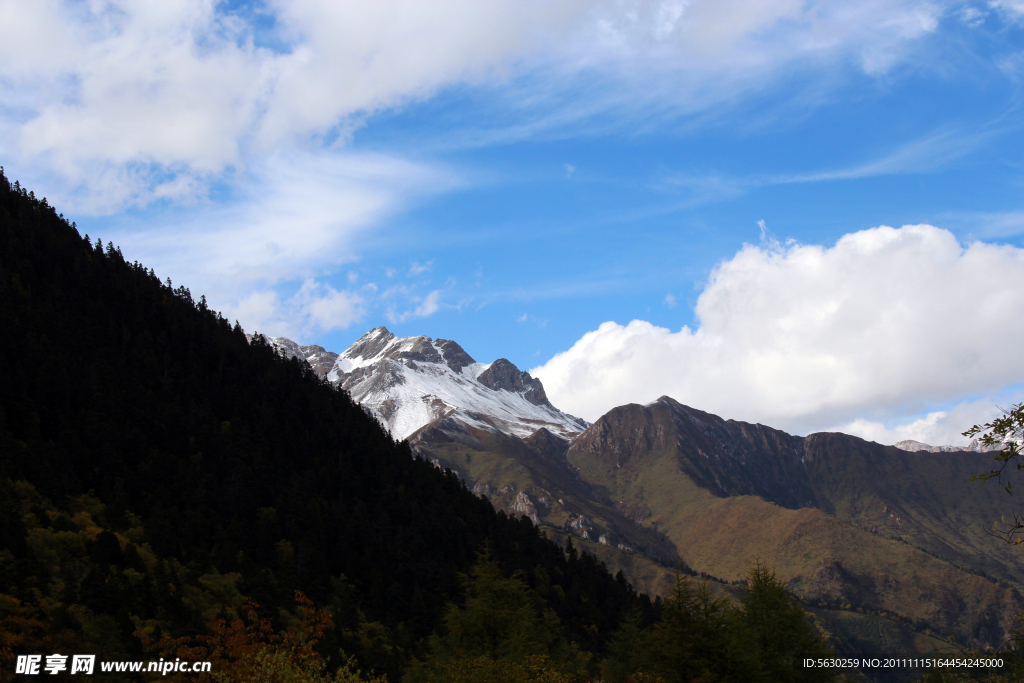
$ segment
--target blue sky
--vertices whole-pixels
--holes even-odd
[[[0,2],[0,158],[8,173],[47,197],[91,236],[109,240],[253,330],[341,350],[373,326],[457,340],[480,362],[505,357],[542,377],[555,404],[592,420],[612,406],[669,394],[695,407],[800,432],[834,428],[889,442],[903,437],[943,443],[1021,396],[1024,368],[1013,337],[1024,331],[1024,117],[1024,4],[1017,0],[995,2],[754,0],[505,2],[237,3]]]

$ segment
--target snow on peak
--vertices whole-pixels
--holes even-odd
[[[585,430],[589,423],[560,411],[549,403],[540,381],[503,358],[487,364],[476,362],[454,341],[423,336],[399,338],[384,327],[377,327],[366,333],[341,354],[333,354],[318,346],[301,346],[283,337],[267,338],[283,356],[304,358],[322,376],[348,391],[353,398],[385,423],[396,440],[404,439],[434,421],[448,417],[480,429],[503,432],[526,438],[542,427],[568,440]],[[329,354],[334,362],[325,363]]]
[[[905,440],[894,443],[894,446],[902,450],[913,452],[930,452],[934,453],[945,452],[959,452],[963,451],[978,452],[982,452],[986,449],[976,439],[971,441],[969,445],[965,446],[934,446],[913,440]]]

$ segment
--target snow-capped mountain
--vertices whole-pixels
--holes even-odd
[[[923,451],[936,453],[945,452],[959,452],[963,451],[976,452],[984,452],[986,449],[976,439],[971,441],[969,445],[965,446],[934,446],[913,440],[905,440],[894,443],[894,446],[902,450],[913,452],[919,452]]]
[[[421,428],[443,418],[451,418],[476,428],[527,438],[542,427],[564,439],[571,439],[590,426],[586,421],[564,413],[550,404],[540,381],[503,358],[488,364],[478,363],[453,341],[422,336],[401,338],[381,326],[368,332],[340,355],[314,345],[302,346],[284,337],[267,337],[283,356],[305,359],[320,376],[347,390],[354,399],[377,416],[397,440],[408,438]]]

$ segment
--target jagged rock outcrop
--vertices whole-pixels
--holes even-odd
[[[540,380],[533,378],[528,372],[520,371],[508,360],[502,358],[491,363],[489,367],[478,375],[477,380],[486,386],[493,389],[521,393],[527,401],[535,405],[546,406],[551,405],[547,398]]]
[[[540,524],[540,522],[535,505],[530,499],[529,495],[524,491],[519,491],[508,507],[509,511],[517,516],[526,516],[536,524]]]

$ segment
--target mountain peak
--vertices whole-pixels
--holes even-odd
[[[534,378],[527,372],[521,371],[507,359],[499,358],[477,376],[477,380],[489,388],[514,392],[521,392],[526,400],[535,405],[542,406],[552,406],[547,398],[540,380]]]
[[[398,337],[384,327],[377,327],[363,335],[341,354],[331,354],[318,346],[303,346],[283,337],[270,338],[271,343],[285,356],[302,358],[310,362],[318,374],[349,392],[351,396],[384,423],[396,439],[404,439],[430,424],[451,418],[475,428],[526,437],[544,428],[561,439],[568,440],[585,430],[589,423],[557,410],[548,400],[541,382],[502,357],[490,364],[478,363],[455,341],[424,336]],[[328,354],[334,357],[331,364],[324,363]]]
[[[444,339],[437,339],[436,344],[446,364],[455,371],[461,371],[462,368],[476,363],[476,361],[465,352],[460,345],[453,341]]]
[[[347,349],[344,353],[346,357],[354,359],[358,358],[368,360],[376,356],[397,337],[385,327],[381,326],[372,329],[361,337]]]

